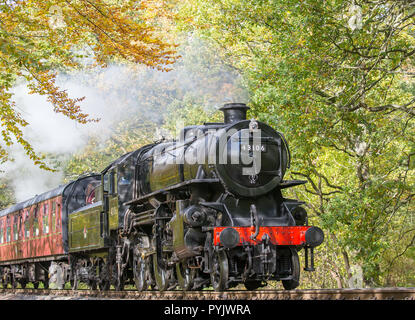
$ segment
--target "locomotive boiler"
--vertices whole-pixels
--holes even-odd
[[[294,289],[299,285],[300,273],[298,250],[305,249],[305,270],[314,271],[314,248],[323,242],[324,236],[321,229],[309,225],[303,202],[282,197],[282,189],[304,184],[302,180],[283,180],[290,163],[291,157],[287,142],[282,134],[262,122],[245,118],[248,108],[245,104],[231,103],[222,107],[224,122],[184,127],[177,140],[155,142],[122,156],[102,171],[99,184],[96,177],[78,193],[67,199],[68,203],[85,199],[84,203],[62,213],[65,222],[62,242],[67,244],[60,252],[58,260],[52,254],[48,256],[46,266],[54,265],[53,270],[61,268],[61,282],[70,281],[75,288],[80,280],[93,288],[109,289],[111,284],[119,291],[127,284],[134,284],[138,290],[169,290],[178,286],[184,290],[196,290],[211,286],[214,290],[222,291],[243,283],[249,291],[264,286],[268,280],[281,281],[285,289]],[[8,264],[19,266],[25,260],[7,260]]]

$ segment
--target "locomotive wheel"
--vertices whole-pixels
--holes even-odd
[[[73,290],[77,290],[78,288],[79,282],[78,269],[78,265],[77,260],[74,256],[72,259],[71,266],[70,281],[71,289]]]
[[[98,281],[96,280],[97,266],[93,261],[89,262],[91,263],[85,264],[90,268],[88,276],[87,285],[90,290],[96,290],[98,285]]]
[[[109,268],[107,263],[101,260],[99,263],[99,277],[98,286],[101,292],[102,291],[106,291],[110,289],[110,285],[111,285],[109,277]]]
[[[18,282],[13,276],[11,280],[11,285],[13,289],[16,289],[18,285]]]
[[[87,285],[90,290],[96,290],[97,288],[97,281],[93,280],[88,280]]]
[[[137,290],[141,292],[142,291],[146,290],[148,287],[148,267],[146,259],[139,255],[138,256],[134,255],[133,260],[133,269],[134,279]]]
[[[123,291],[124,289],[124,279],[120,278],[117,278],[115,282],[115,285],[114,286],[116,291]]]
[[[79,283],[77,274],[75,272],[73,279],[70,280],[71,289],[73,290],[77,290],[78,288]]]
[[[187,264],[187,260],[185,260],[185,261],[177,263],[176,266],[176,271],[178,283],[181,288],[183,291],[187,291],[192,289],[196,271],[195,269],[188,268]]]
[[[27,284],[27,280],[21,280],[20,283],[22,289],[25,289]]]
[[[290,280],[282,280],[282,282],[284,289],[288,290],[292,290],[299,286],[300,272],[300,266],[298,254],[296,250],[291,248],[290,247],[291,255],[291,261],[292,277],[294,277]]]
[[[99,284],[98,284],[100,292],[101,291],[108,291],[110,288],[110,282],[107,280],[100,280]]]
[[[119,275],[118,274],[118,267],[116,263],[115,262],[112,266],[113,276],[113,284],[115,288],[116,291],[123,291],[124,289],[125,280],[123,274]]]
[[[157,254],[153,254],[153,266],[154,276],[158,291],[166,291],[169,285],[169,270],[162,268],[158,262]]]
[[[212,265],[213,269],[210,275],[211,277],[211,282],[212,286],[215,291],[222,291],[226,289],[228,280],[229,272],[228,263],[228,259],[225,251],[220,251],[213,254],[213,261]]]

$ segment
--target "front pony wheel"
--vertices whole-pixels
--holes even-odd
[[[288,280],[282,280],[282,282],[284,289],[288,290],[292,290],[298,287],[300,278],[300,266],[298,254],[296,250],[292,248],[290,248],[291,254],[291,260],[290,258],[291,265],[291,269],[292,279]]]

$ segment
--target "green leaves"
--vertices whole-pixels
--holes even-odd
[[[217,0],[213,5],[197,0],[187,0],[183,10],[191,15],[192,30],[211,40],[222,57],[242,73],[250,92],[251,114],[274,126],[285,134],[293,154],[291,178],[307,178],[309,182],[302,190],[289,190],[291,194],[308,202],[313,222],[320,224],[336,241],[331,250],[344,257],[343,284],[347,284],[349,263],[357,263],[363,267],[367,285],[382,285],[386,279],[381,277],[392,273],[390,264],[386,262],[394,248],[405,248],[411,238],[401,238],[404,233],[414,234],[414,222],[404,223],[404,217],[415,210],[413,188],[415,180],[413,146],[415,105],[412,72],[415,55],[414,20],[411,7],[405,3],[392,1],[363,2],[352,8],[352,2],[336,1],[281,1]]]

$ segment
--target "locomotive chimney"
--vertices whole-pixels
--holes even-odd
[[[224,112],[224,120],[225,124],[229,124],[240,121],[245,120],[246,120],[246,114],[248,109],[251,109],[245,105],[247,104],[241,103],[228,103],[223,106],[223,107],[219,109]]]

